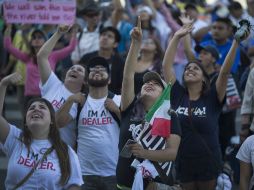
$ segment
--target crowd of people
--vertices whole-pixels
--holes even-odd
[[[254,71],[253,67],[254,43],[252,27],[254,23],[254,0],[246,0],[246,9],[237,0],[216,1],[213,5],[209,5],[203,0],[175,0],[171,2],[160,0],[127,0],[123,2],[115,0],[105,2],[91,0],[77,1],[76,23],[69,25],[16,24],[4,23],[1,34],[0,97],[0,147],[9,159],[5,184],[5,189],[38,189],[101,190],[150,190],[154,189],[169,190],[175,189],[194,190],[230,190],[235,186],[241,190],[254,189],[253,158],[254,106]],[[17,94],[23,119],[23,125],[19,126],[6,120],[4,98],[13,92]],[[237,141],[232,140],[237,135],[235,122],[238,109],[241,115],[241,129]]]

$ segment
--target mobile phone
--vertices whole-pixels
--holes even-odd
[[[127,158],[130,158],[132,154],[128,146],[129,144],[133,144],[137,143],[135,140],[129,139],[128,140],[125,144],[123,148],[120,153],[120,156]]]

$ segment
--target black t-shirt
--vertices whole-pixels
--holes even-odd
[[[111,83],[108,85],[109,90],[115,94],[121,94],[122,82],[123,78],[124,62],[124,61],[120,55],[116,53],[113,53],[115,54],[111,56],[111,58],[107,60],[109,64],[111,73],[110,74]],[[81,63],[82,63],[86,66],[89,60],[94,57],[98,56],[98,51],[96,51],[84,55],[81,59]]]
[[[202,95],[199,99],[194,101],[190,101],[185,89],[176,81],[172,88],[171,93],[171,102],[173,109],[175,109],[178,115],[182,129],[182,136],[180,145],[178,153],[179,153],[179,156],[189,158],[198,157],[209,154],[207,149],[207,145],[211,151],[217,153],[219,148],[218,127],[218,119],[222,109],[224,101],[220,102],[217,97],[216,85],[212,85],[210,90],[206,95]],[[198,135],[195,131],[194,133],[193,127],[200,134]],[[201,141],[206,141],[206,145]],[[191,110],[191,114],[189,114],[189,109]],[[200,135],[204,139],[201,140]]]
[[[140,129],[145,125],[141,125],[145,122],[139,121],[141,120],[137,121],[132,120],[133,112],[133,110],[136,104],[135,104],[137,99],[135,98],[128,108],[124,111],[121,114],[120,136],[119,139],[119,150],[120,152],[123,148],[128,139],[133,139],[133,137],[137,136],[141,130]],[[133,182],[136,169],[131,167],[131,165],[135,157],[133,156],[130,158],[126,158],[119,156],[116,173],[117,177],[117,182],[119,185],[123,185],[127,187],[132,187]],[[156,149],[162,149],[162,148],[165,144],[166,141],[165,137],[162,142],[159,140],[163,137],[159,137],[151,138],[150,133],[151,126],[149,126],[142,135],[141,142],[144,148],[148,143],[150,147],[154,147],[156,145],[159,147]],[[170,133],[172,134],[176,134],[180,136],[181,136],[181,128],[179,128],[179,126],[173,124],[171,127]]]

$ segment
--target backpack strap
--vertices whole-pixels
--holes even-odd
[[[76,121],[76,125],[78,125],[79,118],[81,111],[83,107],[81,104],[78,104],[77,111]],[[120,120],[117,115],[113,112],[109,111],[113,118],[117,123],[120,127]],[[113,99],[115,95],[115,94],[110,91],[108,91],[108,95],[107,98]],[[83,95],[85,96],[85,99],[87,99],[87,94]]]
[[[120,120],[117,115],[113,112],[109,110],[110,113],[119,126],[120,126]],[[107,98],[113,99],[115,95],[115,94],[110,91],[108,91],[108,95]]]

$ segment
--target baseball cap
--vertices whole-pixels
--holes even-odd
[[[110,73],[109,65],[108,61],[104,58],[99,56],[95,56],[97,57],[94,57],[90,59],[89,60],[87,66],[88,73],[90,72],[90,68],[92,68],[98,65],[100,65],[106,68],[108,73]]]
[[[149,81],[153,80],[159,82],[163,88],[164,90],[167,86],[167,85],[166,83],[157,72],[151,71],[150,71],[146,73],[145,74],[143,77],[143,83],[149,82]]]
[[[196,44],[195,51],[198,53],[200,53],[201,50],[207,51],[207,52],[211,53],[211,54],[216,60],[217,62],[220,57],[219,53],[215,47],[210,45],[205,46],[197,45]]]

